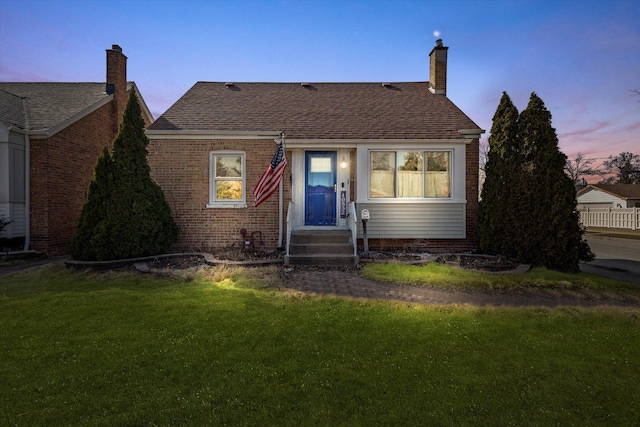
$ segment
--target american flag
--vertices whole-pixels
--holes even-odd
[[[253,192],[254,198],[253,207],[257,207],[274,193],[278,186],[282,177],[287,164],[284,148],[284,144],[281,142],[269,165],[267,167],[257,184]]]

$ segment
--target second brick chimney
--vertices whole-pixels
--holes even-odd
[[[430,53],[430,68],[429,89],[432,93],[446,95],[447,83],[447,61],[448,47],[443,46],[442,40],[438,39],[435,46]]]
[[[114,94],[113,107],[113,112],[116,118],[115,122],[116,126],[115,133],[117,133],[123,115],[127,100],[127,65],[126,67],[127,58],[122,52],[122,48],[117,45],[112,45],[112,48],[106,50],[107,58],[107,67],[106,74],[107,94]]]

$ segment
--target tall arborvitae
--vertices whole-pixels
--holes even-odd
[[[574,186],[564,172],[566,157],[559,149],[557,135],[551,124],[551,115],[540,98],[534,92],[526,109],[518,116],[517,110],[505,92],[493,120],[486,171],[486,177],[481,196],[477,236],[479,249],[485,252],[517,258],[522,262],[562,271],[578,271],[578,262],[592,260],[593,255],[582,236],[584,232],[579,223]]]
[[[582,239],[583,231],[579,223],[579,215],[576,205],[575,190],[571,181],[564,172],[566,157],[559,149],[556,132],[551,123],[551,115],[540,98],[533,92],[527,107],[521,114],[519,120],[519,136],[522,142],[521,184],[518,189],[521,199],[518,209],[520,220],[518,244],[518,258],[523,262],[562,271],[578,271],[580,260],[592,260],[593,256],[586,242]]]
[[[518,138],[518,111],[505,91],[493,118],[493,123],[489,140],[489,150],[485,168],[486,176],[481,195],[481,200],[479,206],[479,223],[477,233],[478,248],[484,252],[516,257],[517,252],[516,241],[514,233],[517,226],[518,214],[516,207],[517,201],[517,195],[514,191],[519,173],[520,161],[520,146]]]
[[[115,190],[114,181],[114,165],[108,148],[104,147],[102,154],[98,159],[94,171],[94,175],[89,187],[87,197],[82,212],[78,228],[72,240],[71,253],[75,259],[88,260],[93,260],[97,259],[94,251],[94,245],[91,241],[95,239],[97,227],[105,220],[109,211],[111,196]]]
[[[111,157],[106,148],[98,162],[95,173],[72,246],[72,256],[77,259],[90,260],[112,260],[154,255],[166,252],[177,239],[178,228],[173,219],[161,188],[150,178],[150,169],[146,157],[149,140],[144,133],[144,122],[135,92],[131,91],[117,137],[114,141]]]

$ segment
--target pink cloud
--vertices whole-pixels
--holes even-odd
[[[583,136],[598,133],[607,134],[604,130],[613,124],[608,120],[606,121],[600,121],[595,123],[590,127],[575,130],[575,131],[559,133],[559,137],[566,138],[564,137]]]
[[[626,132],[631,132],[640,130],[640,119],[639,121],[632,123],[622,128],[621,131]],[[637,135],[636,134],[636,139],[639,139]]]

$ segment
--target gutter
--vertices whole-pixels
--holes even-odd
[[[266,139],[279,137],[279,132],[269,131],[234,131],[212,130],[183,130],[179,129],[171,130],[156,130],[146,128],[145,133],[149,139],[162,140],[174,140],[229,139]]]

